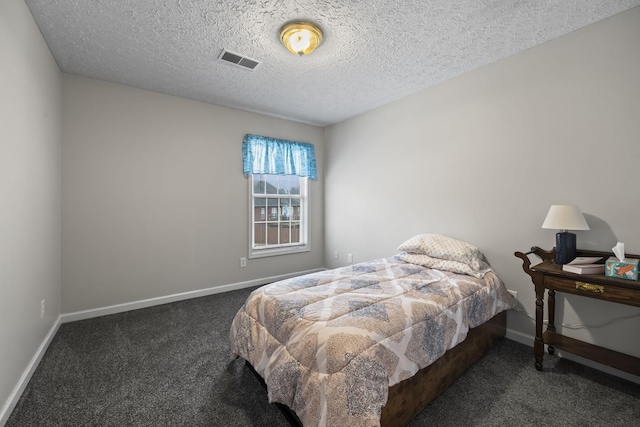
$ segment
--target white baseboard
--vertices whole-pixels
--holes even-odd
[[[556,349],[555,354],[559,357],[568,359],[586,366],[609,374],[640,385],[640,377],[627,372],[616,369],[573,354],[571,353]],[[529,346],[533,348],[534,341],[534,337],[523,333],[507,329],[506,338]],[[532,348],[531,357],[531,363],[534,364],[534,359],[533,350]],[[545,345],[545,355],[547,350]]]
[[[187,292],[160,297],[137,301],[100,308],[62,314],[62,323],[64,323],[114,314],[144,308],[211,295],[229,291],[257,286],[311,273],[326,270],[323,268],[314,269],[259,279],[213,287],[201,290]]]
[[[24,391],[53,338],[57,332],[61,324],[61,318],[59,315],[58,317],[33,356],[10,395],[0,411],[0,426],[4,426],[8,420],[10,415],[17,404]]]
[[[534,339],[534,337],[520,332],[514,331],[508,328],[507,329],[506,334],[506,338],[528,346],[533,347]]]

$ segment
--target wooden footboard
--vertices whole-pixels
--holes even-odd
[[[466,370],[487,353],[494,344],[506,334],[506,312],[502,312],[494,317],[484,324],[470,330],[465,340],[452,349],[448,350],[440,359],[423,369],[409,379],[390,387],[387,404],[383,408],[381,416],[381,426],[386,427],[404,426],[445,390],[451,384],[463,374]]]

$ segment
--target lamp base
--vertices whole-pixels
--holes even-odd
[[[566,264],[575,259],[577,254],[576,243],[576,234],[565,231],[556,233],[556,256],[555,260],[556,264]]]

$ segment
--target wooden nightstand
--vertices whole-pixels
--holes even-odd
[[[636,375],[640,375],[640,358],[621,353],[562,335],[556,331],[555,322],[555,291],[589,297],[622,304],[640,307],[640,282],[612,278],[601,275],[580,275],[563,271],[561,265],[555,264],[555,249],[548,251],[533,246],[528,253],[515,252],[515,256],[523,260],[523,269],[531,278],[535,287],[536,299],[536,308],[535,312],[536,330],[534,345],[535,367],[541,371],[544,353],[544,344],[548,345],[548,353],[553,355],[555,347],[569,352]],[[603,262],[612,254],[608,252],[578,250],[578,256],[598,256],[603,258]],[[548,325],[543,334],[544,302],[545,290],[548,290]],[[534,254],[544,261],[532,267],[528,254]],[[629,258],[640,258],[640,256],[628,254]]]

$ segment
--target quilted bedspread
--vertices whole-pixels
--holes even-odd
[[[412,376],[420,369],[429,365],[465,338],[469,329],[482,324],[498,313],[511,307],[509,294],[500,279],[490,270],[482,279],[428,268],[391,257],[289,279],[261,287],[253,292],[234,318],[230,334],[232,354],[247,360],[264,379],[268,387],[269,401],[283,403],[294,410],[305,426],[378,426],[381,411],[387,400],[388,388]]]

